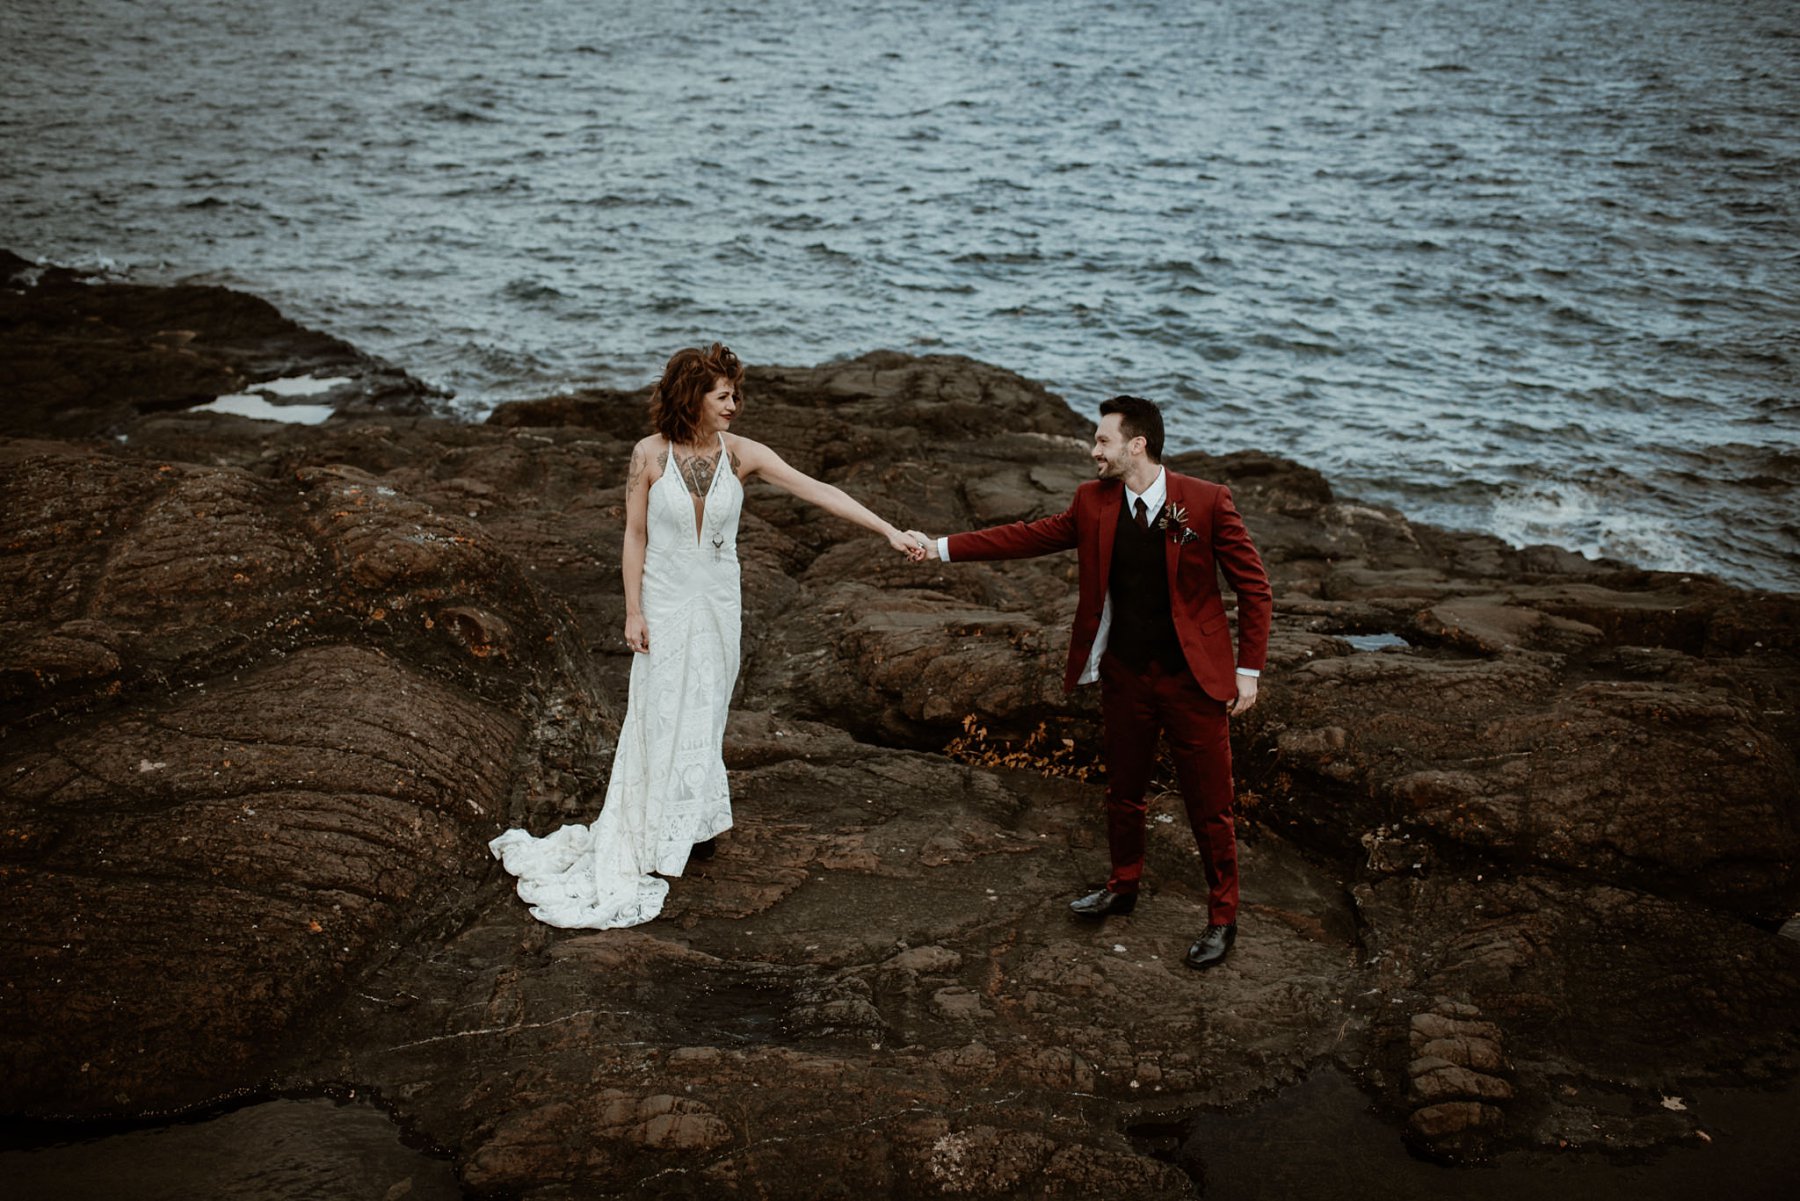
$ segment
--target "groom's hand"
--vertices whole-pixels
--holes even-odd
[[[1258,678],[1239,674],[1235,676],[1237,692],[1236,700],[1227,708],[1228,716],[1238,716],[1247,712],[1256,704],[1258,691]]]
[[[905,537],[914,540],[923,550],[925,560],[936,560],[938,556],[936,539],[917,530],[908,530]]]

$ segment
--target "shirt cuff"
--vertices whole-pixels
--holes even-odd
[[[948,536],[941,536],[936,540],[937,546],[937,554],[940,561],[949,562],[948,549]]]
[[[1259,678],[1261,673],[1259,669],[1252,669],[1241,667],[1236,668],[1236,675],[1252,678]]]

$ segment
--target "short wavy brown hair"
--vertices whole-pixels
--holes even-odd
[[[653,428],[672,444],[692,445],[699,429],[699,413],[702,400],[720,378],[728,380],[736,391],[740,411],[744,403],[743,384],[745,369],[738,356],[721,343],[715,342],[705,350],[695,347],[681,349],[669,358],[662,377],[651,394],[649,411]]]

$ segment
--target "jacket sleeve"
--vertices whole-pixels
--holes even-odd
[[[1018,522],[950,536],[947,543],[950,562],[1027,558],[1076,548],[1078,529],[1073,501],[1069,508],[1060,514],[1030,522]]]
[[[1237,667],[1260,671],[1265,667],[1272,612],[1272,592],[1263,564],[1246,527],[1232,500],[1229,488],[1220,487],[1215,504],[1213,534],[1215,559],[1237,599],[1238,649]]]

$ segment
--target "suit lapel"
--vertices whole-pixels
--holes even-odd
[[[1178,504],[1177,477],[1171,471],[1166,478],[1166,492],[1162,515],[1168,522],[1167,531],[1160,531],[1166,534],[1164,542],[1167,579],[1172,605],[1177,593],[1178,562],[1180,553],[1179,528],[1172,513]],[[1188,506],[1181,504],[1184,512]]]
[[[1124,488],[1117,480],[1109,482],[1109,487],[1102,489],[1099,502],[1099,558],[1097,564],[1100,596],[1104,598],[1109,586],[1110,570]]]

